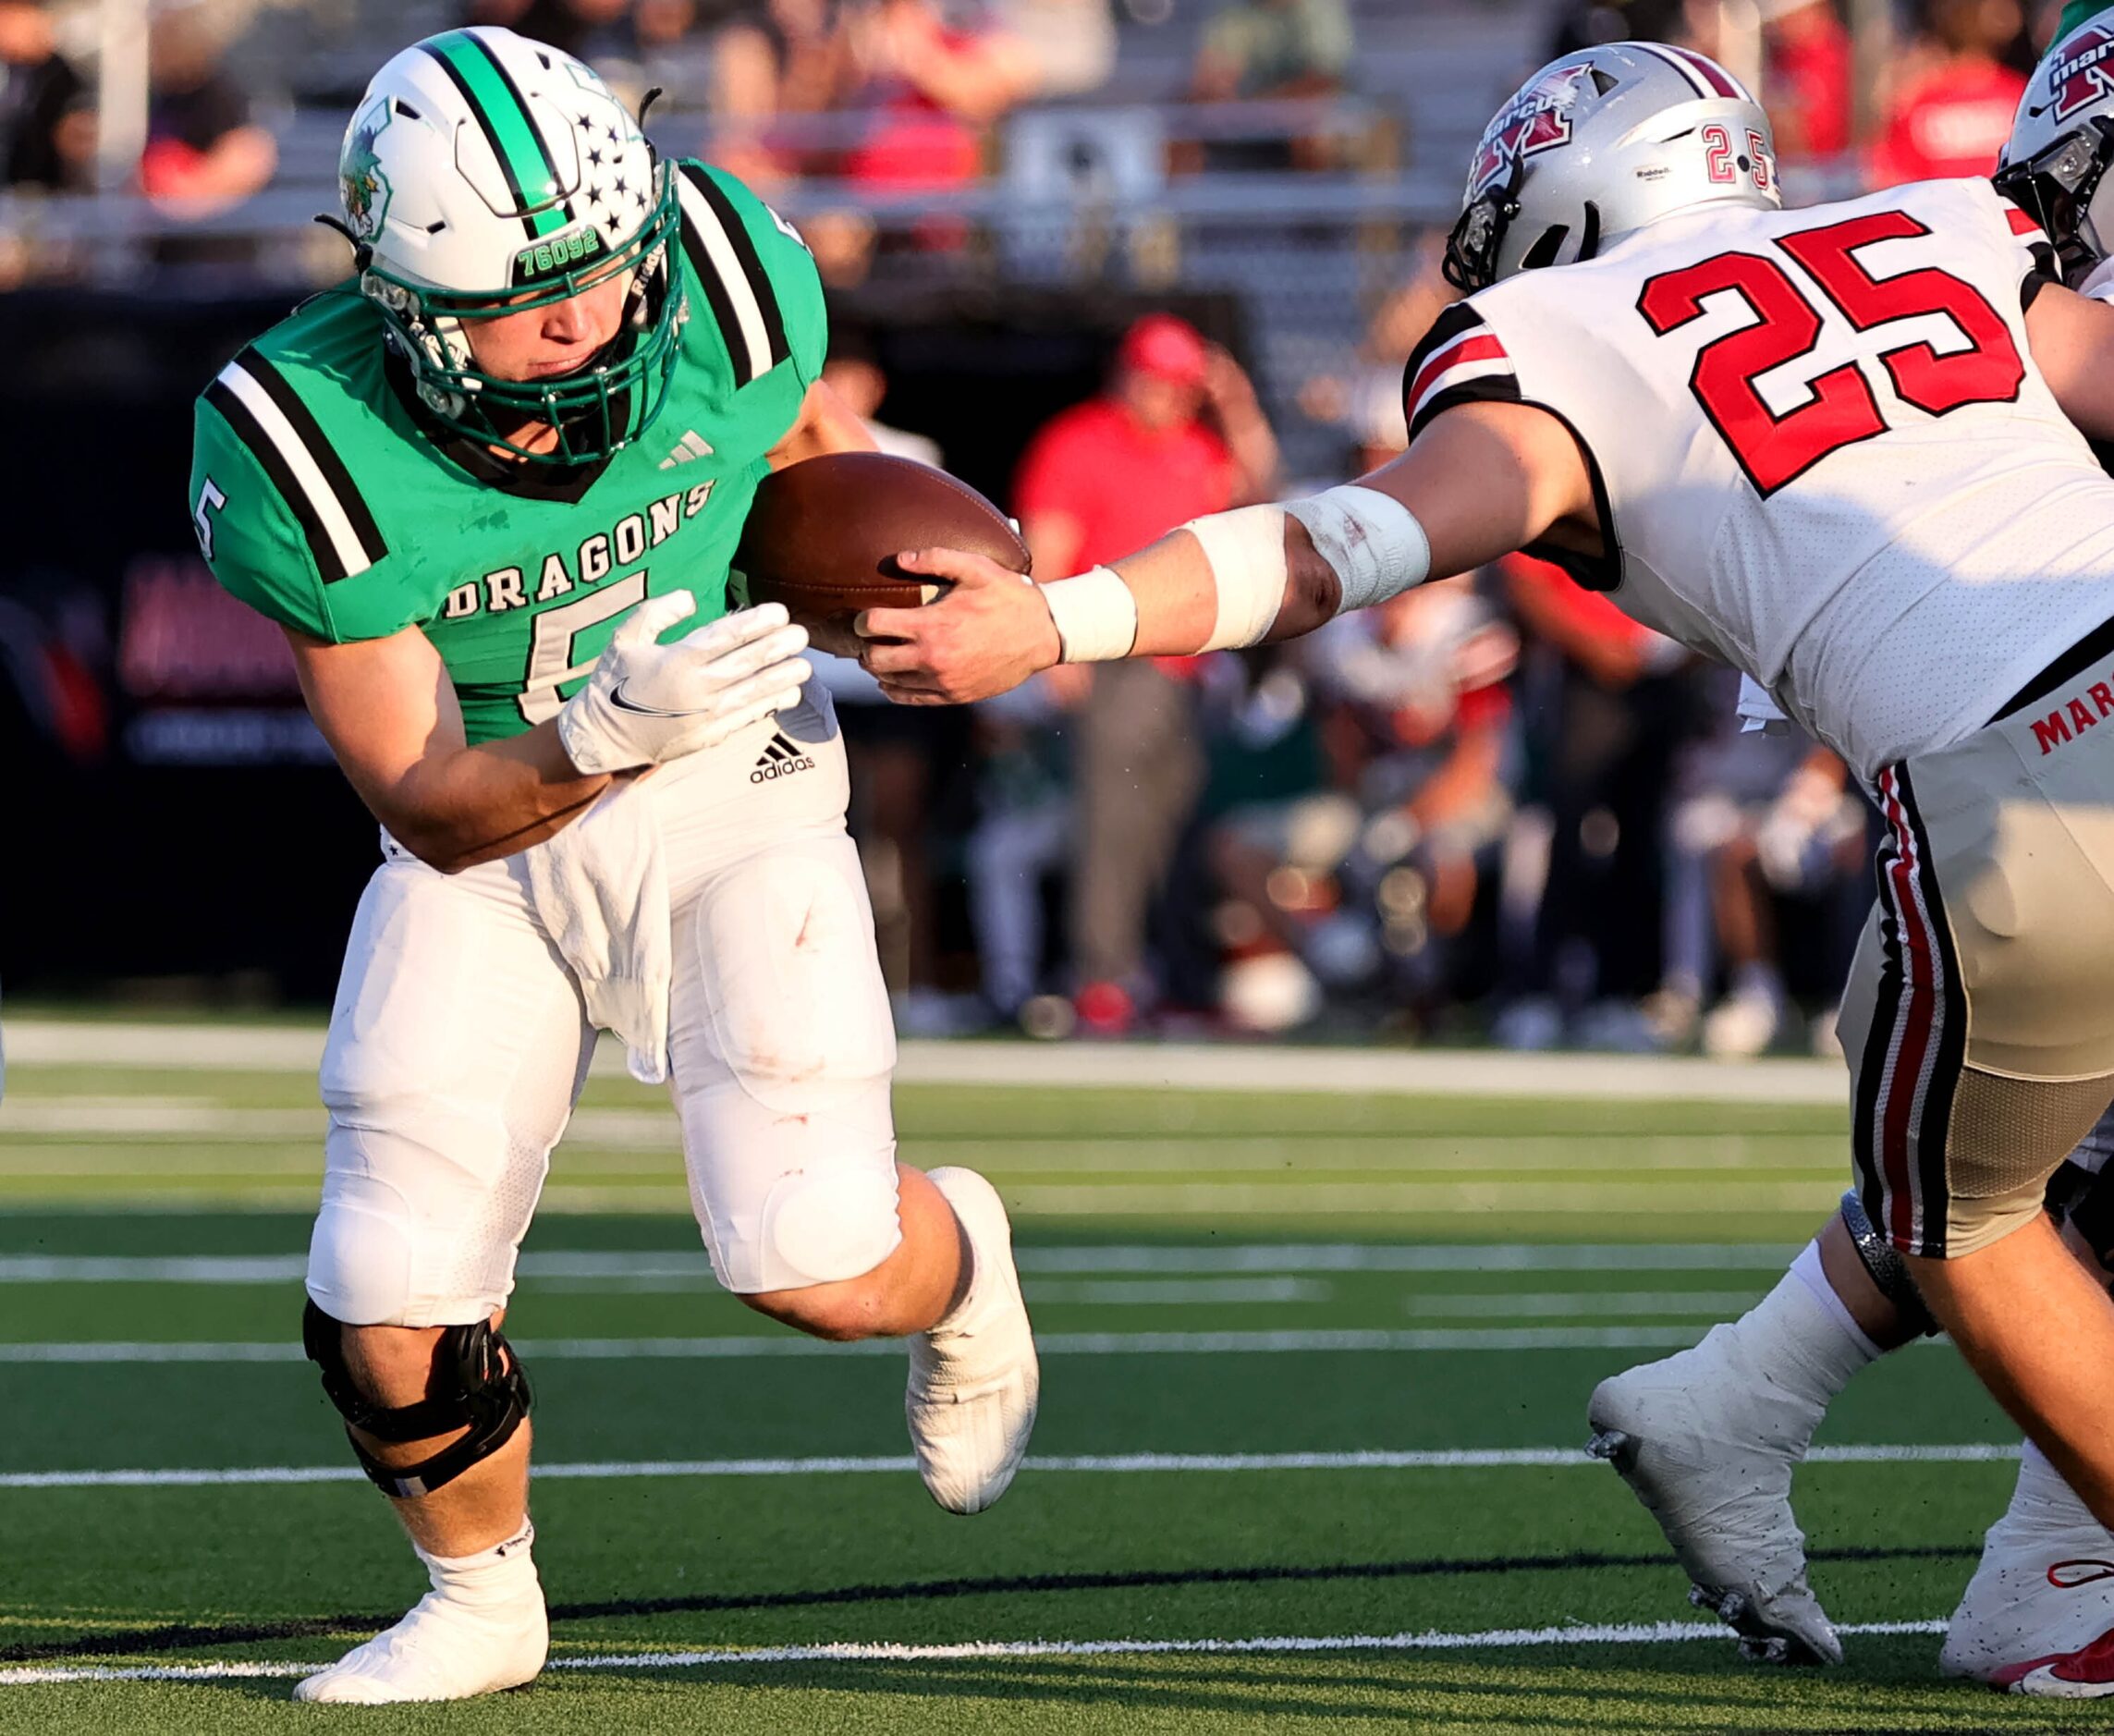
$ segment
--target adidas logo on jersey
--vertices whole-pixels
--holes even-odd
[[[781,731],[775,733],[751,774],[750,782],[756,784],[813,769],[816,762]]]
[[[686,431],[682,439],[658,467],[663,470],[670,470],[693,459],[713,456],[715,448],[693,431]]]

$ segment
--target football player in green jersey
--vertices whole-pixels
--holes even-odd
[[[923,1480],[942,1507],[972,1513],[999,1496],[1023,1457],[1038,1399],[1035,1354],[997,1194],[973,1172],[897,1165],[888,1094],[895,1048],[861,872],[844,825],[847,773],[833,714],[782,608],[730,609],[728,561],[759,478],[798,458],[868,443],[819,378],[826,329],[819,277],[796,233],[729,176],[663,159],[595,74],[571,56],[497,29],[433,36],[388,62],[356,109],[341,156],[342,220],[357,269],[230,361],[199,402],[190,504],[201,547],[223,584],[285,629],[313,719],[383,828],[383,860],[357,911],[321,1073],[329,1121],[302,1335],[363,1469],[391,1498],[433,1583],[404,1620],[296,1688],[300,1699],[366,1703],[459,1698],[527,1681],[543,1666],[548,1632],[528,1524],[529,1383],[499,1328],[520,1241],[602,1027],[622,1037],[638,1077],[671,1081],[696,1216],[717,1278],[758,1310],[821,1338],[910,1337],[909,1422]]]

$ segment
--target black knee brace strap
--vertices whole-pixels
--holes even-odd
[[[302,1335],[306,1356],[320,1366],[324,1392],[348,1423],[348,1437],[365,1473],[386,1494],[400,1499],[423,1496],[445,1485],[503,1447],[530,1412],[533,1397],[519,1360],[501,1333],[486,1323],[446,1327],[436,1344],[428,1397],[410,1405],[390,1408],[376,1404],[355,1386],[343,1355],[342,1325],[310,1302],[303,1312]],[[392,1444],[422,1440],[466,1428],[467,1433],[419,1464],[394,1467],[383,1463],[364,1448],[354,1429]]]
[[[1903,1256],[1873,1225],[1855,1189],[1845,1192],[1840,1206],[1841,1218],[1866,1272],[1879,1290],[1900,1313],[1904,1324],[1921,1336],[1933,1336],[1940,1329],[1922,1298]]]

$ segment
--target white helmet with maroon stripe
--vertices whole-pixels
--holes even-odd
[[[2076,287],[2114,251],[2114,184],[2105,173],[2114,158],[2114,17],[2091,20],[2052,47],[2036,67],[2022,99],[1994,180],[1998,189],[2042,225],[2056,248],[2066,281]]]
[[[1727,71],[1701,55],[1658,43],[1629,42],[1596,46],[1559,58],[1535,74],[1506,103],[1485,129],[1472,159],[1461,215],[1449,237],[1444,272],[1456,287],[1472,292],[1517,271],[1589,258],[1610,240],[1666,216],[1717,204],[1775,208],[1780,205],[1771,127],[1764,110]]]

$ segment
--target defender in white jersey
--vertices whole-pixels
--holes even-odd
[[[1972,1363],[2104,1522],[2114,1501],[2114,1303],[2063,1251],[2041,1206],[2045,1181],[2114,1096],[2114,1013],[2102,992],[2114,904],[2114,489],[2079,434],[2114,436],[2114,315],[2061,287],[2038,225],[1980,183],[1933,183],[1796,214],[1778,211],[1766,117],[1719,67],[1670,49],[1630,43],[1569,55],[1526,84],[1485,131],[1448,263],[1472,296],[1411,363],[1411,448],[1362,483],[1307,500],[1203,519],[1117,567],[1033,588],[956,551],[909,552],[904,564],[955,581],[937,605],[867,616],[865,662],[908,703],[980,698],[1056,661],[1182,652],[1275,640],[1523,546],[1556,557],[1642,621],[1741,667],[1853,765],[1888,813],[1880,896],[1845,998],[1860,1204]]]
[[[1841,1651],[1834,1629],[1806,1583],[1803,1539],[1790,1505],[1790,1479],[1838,1391],[1864,1365],[1935,1329],[1900,1255],[1875,1234],[1854,1191],[1767,1297],[1693,1347],[1603,1380],[1591,1397],[1592,1450],[1610,1461],[1654,1514],[1693,1584],[1692,1597],[1740,1629],[1743,1654],[1780,1661],[1834,1660]],[[2069,1699],[2114,1695],[2114,1534],[2094,1517],[2030,1441],[2008,1508],[1988,1532],[1978,1566],[1947,1628],[1940,1667],[2021,1693]],[[2035,218],[2055,246],[2063,280],[2083,295],[2114,298],[2108,243],[2114,237],[2114,90],[2095,74],[2114,57],[2114,28],[2091,17],[2050,47],[2024,94],[1996,177],[1997,189]],[[2114,1111],[2107,1113],[2049,1182],[2046,1205],[2085,1270],[2104,1283],[2114,1269]]]

